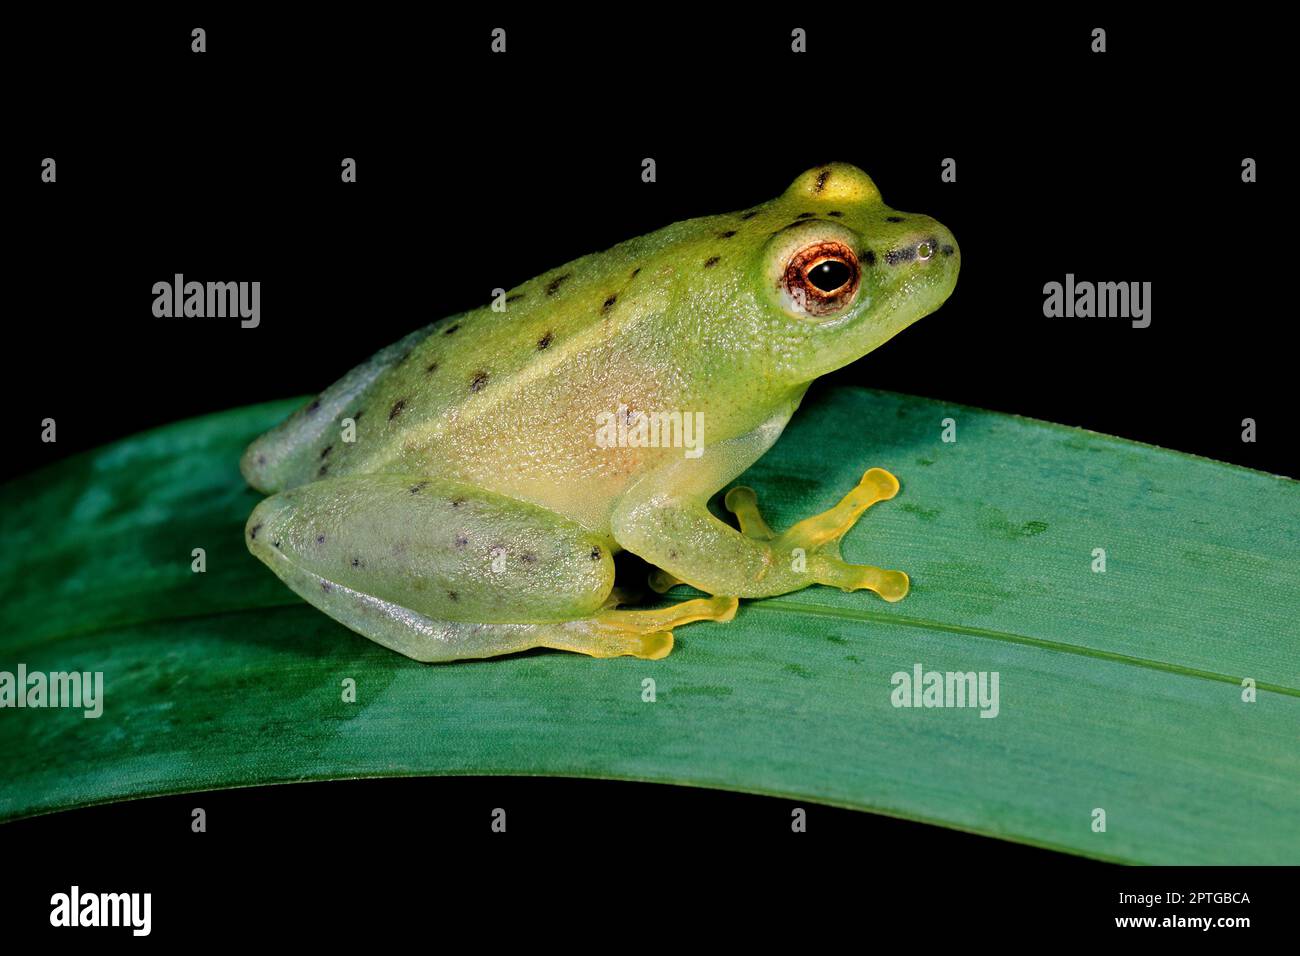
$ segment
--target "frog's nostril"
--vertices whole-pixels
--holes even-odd
[[[951,257],[956,254],[956,247],[949,233],[940,226],[934,233],[914,233],[901,243],[886,251],[882,257],[888,266],[898,266],[910,263],[927,263],[939,258]]]

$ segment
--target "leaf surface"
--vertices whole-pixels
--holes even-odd
[[[103,716],[90,720],[74,709],[0,709],[0,819],[149,795],[302,780],[434,774],[535,774],[656,781],[770,794],[904,817],[1105,859],[1146,863],[1300,863],[1300,483],[1270,475],[1062,426],[887,392],[839,388],[811,395],[778,444],[744,476],[777,530],[835,503],[870,466],[886,467],[902,480],[899,497],[871,508],[844,540],[845,559],[907,570],[914,588],[898,605],[821,586],[743,605],[734,623],[683,626],[667,660],[595,660],[553,651],[432,667],[412,662],[357,636],[299,600],[243,547],[242,524],[260,496],[244,486],[236,467],[244,445],[296,407],[293,401],[248,407],[167,426],[61,462],[0,488],[0,670],[103,672]],[[973,707],[895,707],[895,675],[928,671],[998,675],[997,717]],[[207,572],[191,571],[193,548],[205,548]],[[942,419],[955,419],[957,441],[941,441]],[[356,680],[357,703],[342,701],[344,678]],[[655,702],[643,701],[644,679],[655,681]],[[1258,699],[1245,702],[1244,679],[1253,679]]]

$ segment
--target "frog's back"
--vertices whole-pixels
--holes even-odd
[[[268,494],[324,478],[380,473],[441,474],[496,486],[505,493],[517,492],[511,481],[491,480],[506,473],[537,488],[523,497],[550,504],[541,488],[561,477],[553,472],[559,461],[570,479],[574,453],[590,452],[592,426],[586,411],[618,402],[630,375],[627,336],[643,316],[658,309],[664,292],[650,278],[661,250],[678,247],[684,237],[709,235],[710,218],[679,223],[556,268],[509,291],[496,308],[488,306],[446,318],[416,331],[371,357],[247,448],[241,467],[249,483]],[[596,468],[618,467],[606,455]],[[596,396],[604,380],[614,392]],[[617,376],[607,375],[612,365],[622,369]]]

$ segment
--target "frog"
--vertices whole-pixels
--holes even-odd
[[[754,489],[737,484],[722,499],[735,524],[711,512],[708,503],[774,445],[815,379],[859,359],[944,303],[956,285],[961,253],[951,232],[932,217],[889,208],[871,177],[854,165],[834,161],[806,170],[777,198],[739,211],[681,221],[552,269],[465,312],[430,323],[374,354],[247,447],[240,464],[245,481],[263,495],[244,526],[247,548],[303,599],[358,634],[416,661],[443,663],[549,648],[605,658],[661,659],[671,651],[679,625],[733,620],[741,600],[779,595],[816,585],[868,591],[891,603],[904,598],[911,583],[906,572],[845,562],[840,542],[867,509],[897,495],[899,480],[874,466],[835,506],[776,533],[764,520]],[[684,583],[703,595],[659,606],[637,605],[615,580],[615,558],[625,551],[643,560],[648,587],[661,595]]]

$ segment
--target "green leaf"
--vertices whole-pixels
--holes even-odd
[[[50,467],[0,489],[0,670],[104,672],[104,715],[90,720],[74,709],[0,710],[0,819],[153,794],[311,779],[438,774],[540,774],[668,782],[772,794],[920,820],[1095,857],[1145,863],[1300,863],[1299,485],[1294,481],[1082,431],[903,395],[844,389],[811,396],[782,439],[746,476],[776,529],[832,505],[873,464],[900,476],[900,496],[870,509],[844,542],[846,559],[908,570],[914,590],[899,604],[822,587],[743,605],[734,623],[686,625],[667,660],[596,660],[553,651],[441,666],[419,665],[358,637],[300,601],[244,550],[241,525],[259,497],[243,485],[236,466],[244,444],[290,411],[292,401],[244,408],[152,431]],[[988,720],[975,708],[894,707],[893,675],[923,670],[998,673],[998,716]],[[191,572],[192,549],[206,549],[206,573]],[[940,441],[942,419],[955,419],[957,442]],[[357,703],[340,699],[343,679],[356,679]],[[1244,702],[1243,678],[1256,682],[1258,700]],[[1095,809],[1105,810],[1106,832],[1093,832]],[[1105,573],[1093,571],[1096,548],[1105,549]],[[645,679],[656,682],[656,701],[643,701]]]

